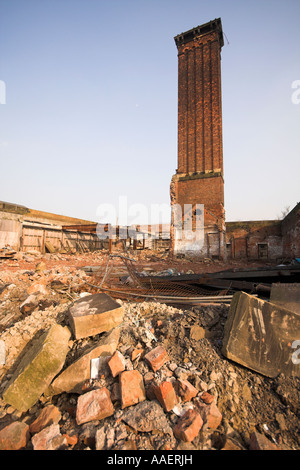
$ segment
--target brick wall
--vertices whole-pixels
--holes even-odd
[[[270,220],[268,221],[257,221],[227,222],[226,225],[226,234],[227,254],[228,258],[239,259],[260,260],[281,261],[283,254],[283,247],[281,229],[281,220]]]
[[[177,40],[178,54],[178,173],[190,173],[211,171],[217,169],[223,172],[222,131],[221,77],[220,57],[222,44],[219,29],[215,29],[200,36],[195,36],[192,41]]]
[[[286,216],[282,222],[283,249],[283,253],[284,257],[289,258],[300,258],[300,203],[298,203],[290,213]]]

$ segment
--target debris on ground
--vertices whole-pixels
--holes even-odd
[[[276,449],[296,450],[300,448],[299,425],[299,407],[300,377],[282,372],[273,377],[269,377],[225,357],[222,350],[230,306],[226,304],[203,306],[173,306],[154,301],[131,301],[113,298],[110,305],[122,312],[115,324],[93,332],[92,325],[77,337],[73,322],[72,309],[82,306],[82,316],[93,317],[106,313],[98,310],[102,303],[88,304],[89,297],[102,294],[89,286],[90,275],[79,266],[105,266],[106,259],[101,253],[92,260],[87,253],[76,257],[55,254],[44,257],[32,254],[30,262],[18,259],[18,266],[9,266],[10,260],[3,261],[0,276],[0,339],[2,351],[0,365],[0,449],[56,450],[60,449],[125,450],[236,450]],[[171,264],[170,260],[163,262],[155,260],[150,268],[157,272],[168,270],[202,272],[207,269],[207,264],[197,264],[184,260]],[[48,373],[42,377],[35,368],[30,367],[31,362],[46,364]],[[53,340],[53,331],[60,335],[60,342]],[[219,270],[217,262],[211,272]],[[87,316],[87,305],[93,311]]]

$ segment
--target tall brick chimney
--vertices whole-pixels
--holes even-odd
[[[170,191],[172,206],[177,202],[183,209],[184,204],[204,204],[204,234],[203,243],[199,244],[177,239],[176,228],[172,225],[171,237],[173,252],[178,253],[188,253],[203,257],[225,258],[225,221],[224,198],[223,159],[222,130],[221,75],[221,49],[224,44],[221,19],[214,20],[178,35],[174,38],[178,51],[178,167],[172,179]],[[191,216],[195,216],[194,209]]]

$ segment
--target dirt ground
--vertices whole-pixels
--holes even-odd
[[[203,430],[192,443],[179,442],[167,433],[156,429],[146,432],[126,423],[126,411],[117,406],[115,415],[100,422],[89,423],[79,426],[75,423],[76,395],[66,393],[53,397],[52,401],[62,412],[61,432],[78,436],[73,449],[102,448],[96,438],[102,432],[107,437],[103,449],[120,449],[129,448],[146,450],[169,449],[222,449],[229,434],[243,449],[249,449],[250,434],[255,430],[266,436],[270,441],[284,449],[295,450],[300,449],[299,418],[300,378],[280,376],[270,379],[226,359],[221,352],[223,334],[229,306],[222,304],[218,306],[195,307],[182,309],[154,302],[122,302],[125,311],[118,350],[129,359],[132,348],[142,348],[146,351],[160,344],[167,350],[171,361],[155,375],[160,380],[173,375],[187,379],[199,390],[207,390],[214,396],[223,421],[216,431]],[[0,260],[0,339],[6,344],[6,364],[0,366],[0,395],[5,387],[14,369],[17,359],[37,332],[45,329],[55,322],[68,326],[66,311],[82,292],[92,292],[89,275],[78,267],[105,266],[107,261],[107,253],[98,252],[93,254],[72,255],[54,254],[43,255],[35,254],[19,254],[15,260]],[[236,268],[261,266],[257,263],[237,263],[225,264],[215,261],[196,262],[184,259],[169,259],[162,253],[145,252],[135,253],[136,265],[139,270],[152,269],[156,272],[171,269],[184,273],[206,273]],[[42,397],[40,401],[24,415],[0,400],[0,430],[15,419],[31,423],[48,401]],[[67,365],[80,356],[91,343],[96,343],[99,337],[74,341],[66,361]],[[38,301],[32,310],[20,312],[20,306],[28,297],[28,288],[44,285],[45,291],[41,288],[36,294]],[[165,426],[173,428],[180,414],[165,412]],[[150,370],[144,360],[140,359],[131,364],[144,375]],[[107,375],[103,384],[112,390],[115,382]],[[114,259],[114,266],[121,271],[125,267],[120,259]],[[146,335],[150,330],[153,336]]]

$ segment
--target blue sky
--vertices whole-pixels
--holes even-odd
[[[292,103],[292,83],[300,78],[300,0],[221,0],[50,0],[0,0],[0,81],[6,85],[6,104],[0,104],[0,200],[22,204],[31,208],[97,221],[97,211],[100,205],[106,203],[118,206],[119,196],[126,196],[129,206],[140,202],[150,208],[151,204],[169,204],[169,184],[177,166],[177,49],[173,38],[178,34],[221,16],[225,40],[222,55],[223,141],[226,220],[256,220],[277,218],[286,207],[293,208],[300,199],[299,183],[300,165],[300,104]]]

